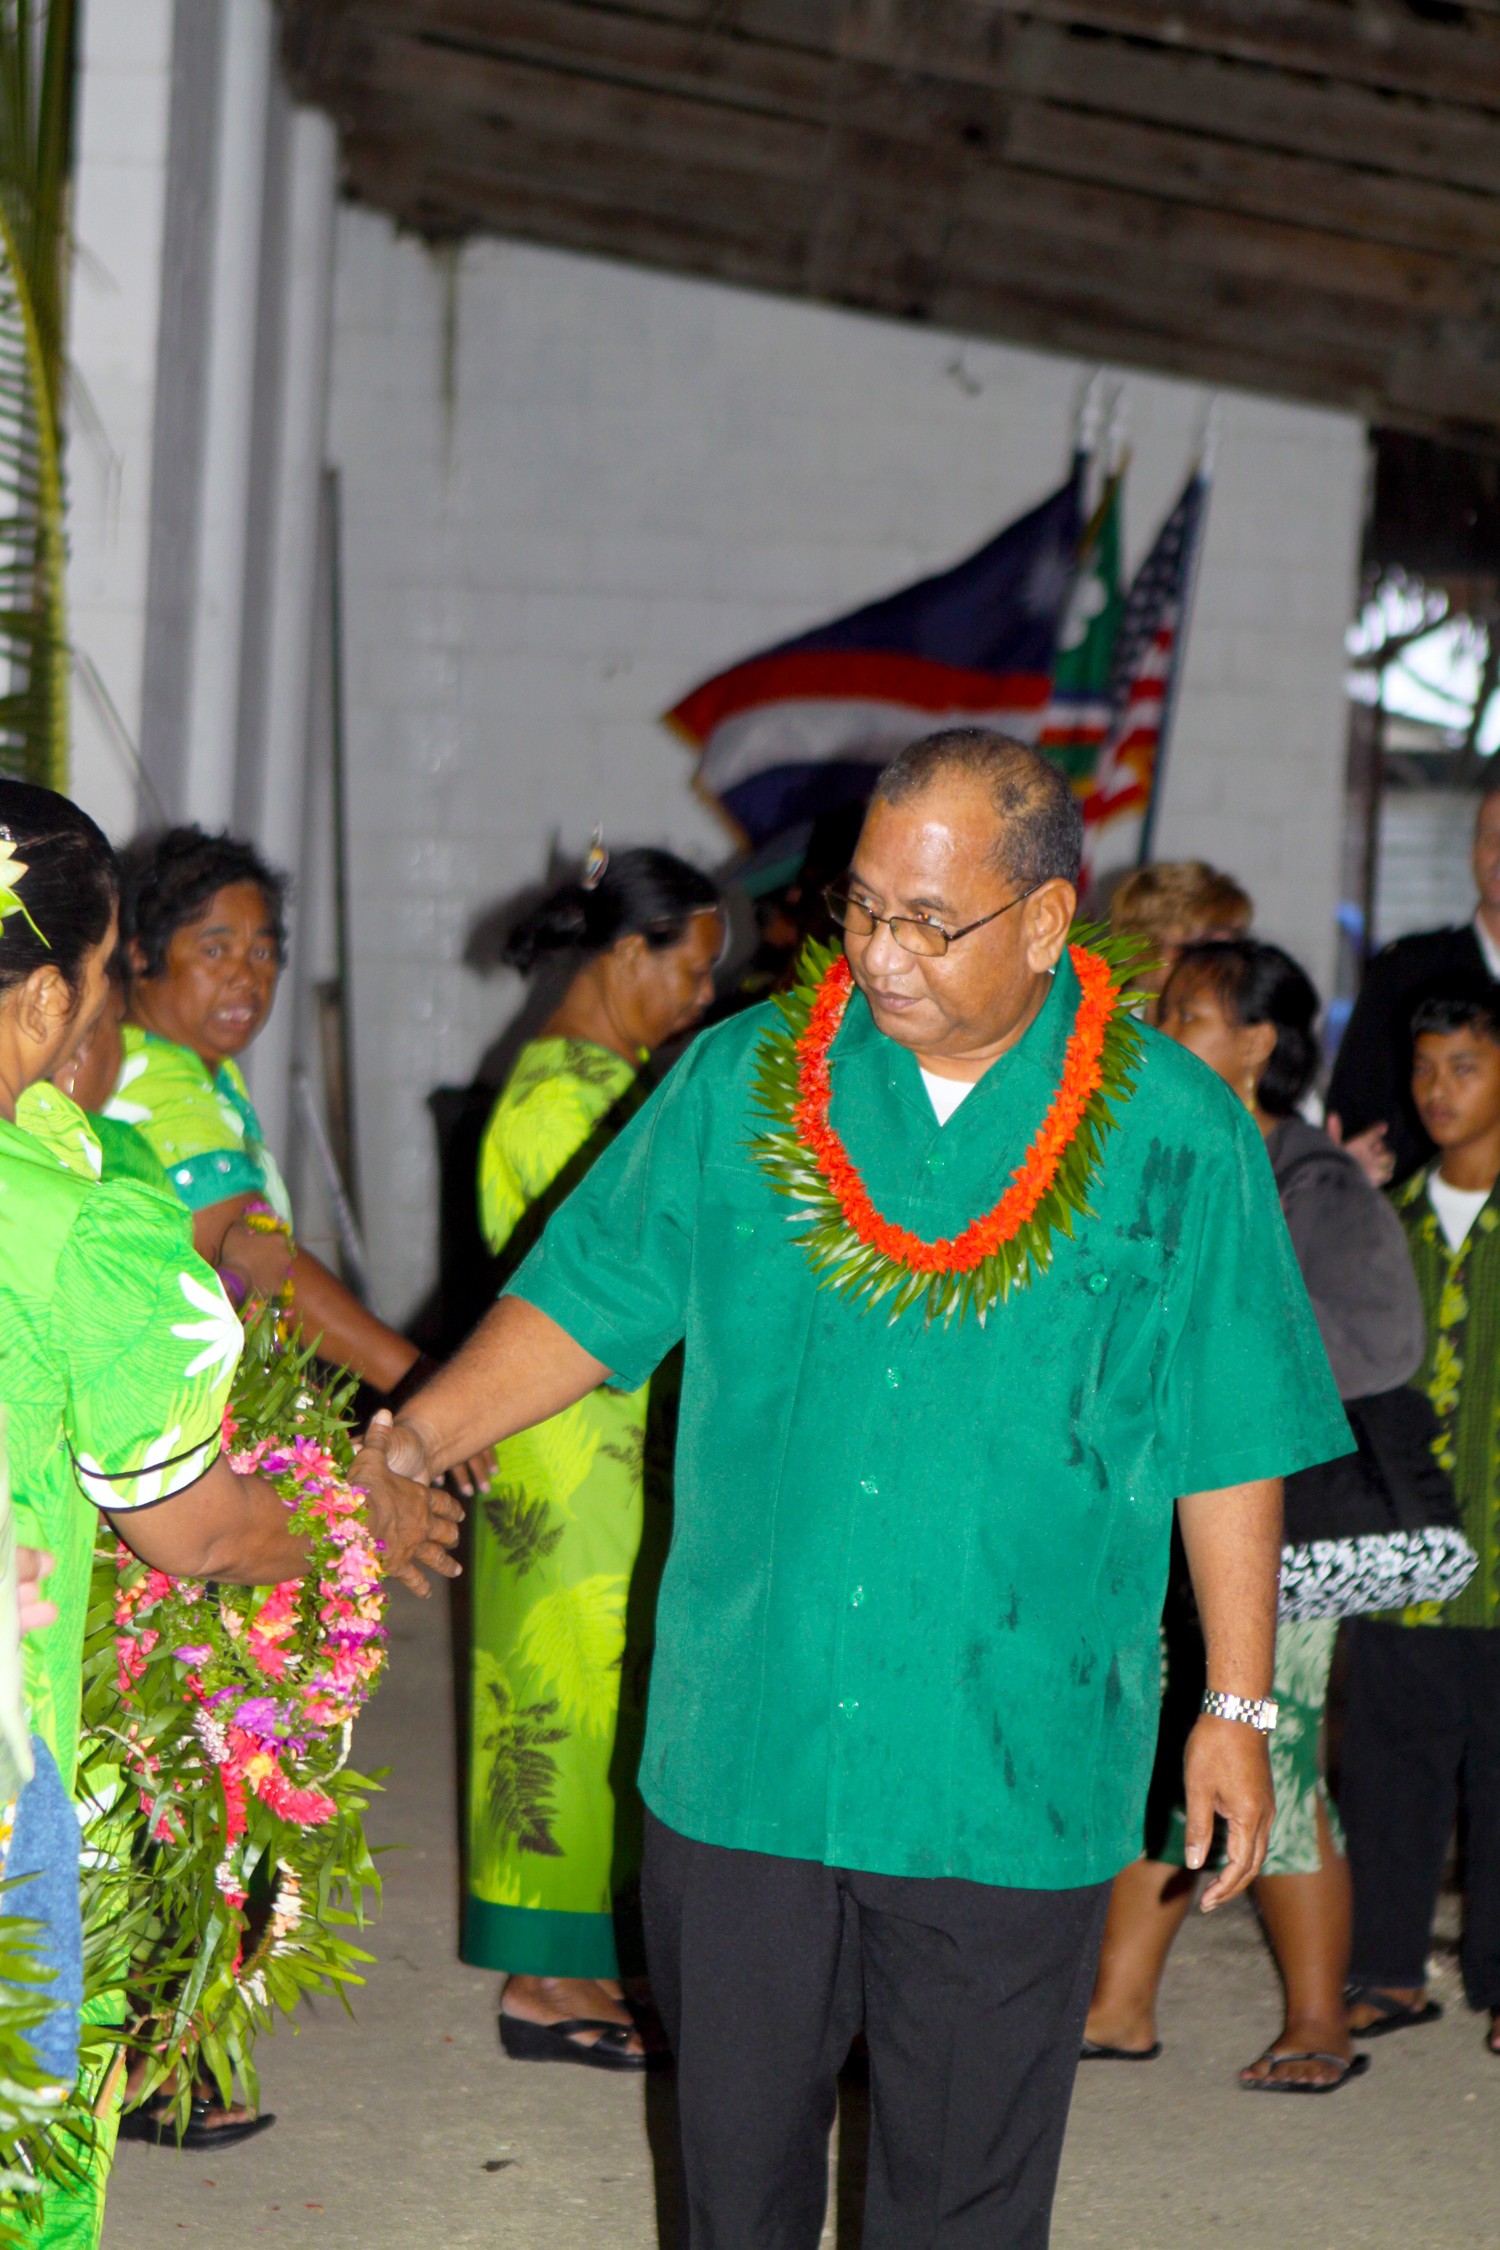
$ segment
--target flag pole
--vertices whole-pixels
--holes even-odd
[[[1173,659],[1165,689],[1149,797],[1143,819],[1136,864],[1143,867],[1151,857],[1172,724],[1175,714],[1179,684],[1186,657],[1188,636],[1195,599],[1216,454],[1219,423],[1219,402],[1217,393],[1210,395],[1199,436],[1195,480],[1202,487],[1173,650]]]

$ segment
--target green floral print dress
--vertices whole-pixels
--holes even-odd
[[[463,1959],[475,1965],[520,1974],[610,1978],[618,1972],[612,1902],[638,1871],[639,1813],[633,1785],[644,1707],[645,1661],[627,1648],[627,1606],[642,1536],[647,1387],[625,1395],[603,1386],[578,1404],[496,1448],[496,1475],[476,1511],[472,1578],[472,1681]],[[592,1043],[545,1037],[525,1047],[486,1127],[479,1163],[479,1210],[486,1241],[511,1266],[635,1105],[633,1065]]]
[[[102,1179],[100,1151],[87,1120],[66,1096],[44,1084],[23,1095],[15,1124],[0,1118],[0,1396],[4,1397],[17,1538],[57,1558],[46,1588],[59,1613],[49,1627],[25,1637],[22,1659],[29,1724],[50,1746],[65,1784],[73,1785],[77,1759],[83,1634],[100,1509],[121,1513],[167,1498],[202,1477],[220,1452],[222,1419],[242,1343],[241,1327],[212,1270],[192,1250],[188,1214],[161,1186]],[[101,2230],[115,2119],[108,2115],[92,2148],[77,2148],[78,2176],[69,2186],[48,2190],[38,2242],[42,2250],[94,2250]],[[116,2021],[107,1997],[85,2010],[96,2023]]]
[[[1480,1210],[1459,1249],[1451,1249],[1426,1190],[1432,1167],[1425,1168],[1394,1192],[1397,1213],[1403,1224],[1427,1323],[1428,1351],[1413,1383],[1430,1397],[1440,1427],[1433,1451],[1454,1482],[1465,1534],[1479,1557],[1479,1566],[1463,1590],[1450,1602],[1420,1604],[1385,1616],[1384,1621],[1419,1626],[1496,1627],[1500,1622],[1500,1183]]]
[[[266,1145],[241,1072],[233,1061],[226,1061],[213,1075],[194,1050],[128,1024],[122,1030],[123,1059],[116,1087],[104,1110],[105,1118],[134,1128],[150,1146],[179,1200],[194,1212],[246,1194],[264,1198],[290,1226],[291,1205],[277,1165]]]

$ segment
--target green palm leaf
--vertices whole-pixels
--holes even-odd
[[[539,1598],[526,1615],[519,1637],[520,1655],[555,1695],[561,1718],[588,1733],[604,1734],[613,1723],[618,1697],[618,1671],[624,1647],[626,1579],[623,1575],[602,1573],[556,1589]]]
[[[0,0],[0,679],[0,771],[61,789],[67,783],[69,652],[66,629],[64,495],[61,425],[65,384],[66,218],[72,123],[76,16],[75,0]]]

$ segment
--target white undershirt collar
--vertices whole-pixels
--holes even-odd
[[[1471,925],[1485,962],[1488,973],[1492,980],[1500,981],[1500,947],[1490,933],[1480,913],[1476,909]]]

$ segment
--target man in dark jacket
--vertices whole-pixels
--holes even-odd
[[[1419,1121],[1411,1096],[1411,1017],[1424,998],[1458,996],[1500,999],[1500,774],[1490,778],[1477,810],[1472,860],[1478,903],[1472,919],[1463,925],[1409,935],[1384,948],[1368,969],[1338,1053],[1328,1093],[1328,1112],[1346,1141],[1384,1123],[1398,1181],[1432,1158],[1435,1148]]]

